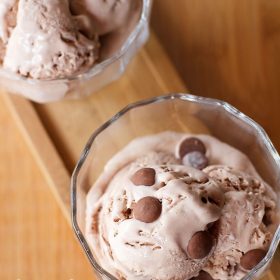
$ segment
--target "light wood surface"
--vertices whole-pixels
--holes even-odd
[[[70,225],[70,218],[69,214],[70,208],[70,199],[68,187],[70,184],[70,175],[65,166],[63,161],[58,155],[57,151],[45,129],[43,124],[39,118],[31,102],[29,102],[21,97],[4,94],[3,99],[19,127],[23,137],[29,147],[31,152],[34,157],[46,180],[62,210],[65,217]]]
[[[10,280],[19,279],[76,279],[89,280],[94,278],[87,262],[63,214],[68,214],[69,208],[69,175],[90,133],[117,111],[130,102],[172,91],[184,91],[185,87],[154,36],[133,61],[124,76],[117,82],[107,87],[102,91],[82,100],[71,100],[45,105],[35,105],[21,98],[4,94],[0,102],[1,138],[4,144],[0,146],[0,155],[5,163],[0,165],[0,210],[0,220],[2,221],[0,229],[0,266],[0,279]],[[63,213],[59,209],[50,191],[52,191],[62,208]],[[266,279],[275,280],[271,274]],[[15,129],[15,122],[20,130]],[[7,113],[7,107],[12,114]]]
[[[64,280],[83,280],[92,279],[92,272],[85,257],[68,224],[53,196],[49,189],[49,185],[31,154],[30,149],[26,144],[3,100],[2,96],[0,96],[0,156],[1,160],[0,169],[0,270],[0,280]]]
[[[156,31],[159,38],[189,89],[193,93],[223,99],[230,102],[262,124],[271,137],[276,146],[280,150],[280,135],[279,131],[280,109],[280,0],[178,0],[174,1],[166,0],[154,0],[154,8],[152,16],[152,26]]]

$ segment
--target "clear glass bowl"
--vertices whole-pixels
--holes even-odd
[[[85,200],[87,193],[102,171],[105,164],[111,157],[133,139],[140,136],[157,133],[168,130],[182,132],[190,130],[194,133],[208,133],[244,152],[249,157],[264,180],[268,182],[277,192],[280,198],[280,158],[264,130],[254,121],[227,103],[218,100],[194,96],[187,94],[172,94],[166,96],[158,97],[131,104],[118,113],[93,133],[85,147],[80,159],[73,173],[71,184],[72,221],[74,230],[90,262],[100,279],[117,279],[102,268],[95,259],[94,252],[89,246],[85,238]],[[280,226],[278,226],[266,257],[251,271],[242,279],[259,279],[268,268],[276,251],[280,238]]]
[[[152,4],[152,0],[142,0],[142,8],[139,20],[120,49],[115,52],[112,56],[95,65],[84,73],[71,77],[49,80],[40,80],[25,78],[17,74],[11,73],[0,67],[0,86],[9,92],[21,95],[36,102],[45,103],[59,100],[63,98],[77,98],[89,95],[94,92],[100,89],[106,85],[117,79],[122,75],[131,59],[147,40],[149,36],[149,20]]]

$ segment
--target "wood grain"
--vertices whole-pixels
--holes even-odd
[[[231,103],[258,121],[268,132],[276,146],[280,150],[280,135],[278,131],[280,116],[280,29],[280,1],[274,0],[181,0],[174,1],[163,0],[155,0],[152,18],[152,25],[180,74],[191,92],[196,94],[223,99]]]
[[[68,186],[70,185],[70,175],[66,169],[63,162],[59,156],[45,129],[43,124],[38,117],[34,108],[30,102],[18,96],[6,94],[3,94],[3,98],[5,102],[16,122],[40,169],[41,169],[46,179],[49,186],[52,190],[67,220],[70,225],[70,199]]]
[[[43,175],[38,165],[34,160],[29,148],[26,144],[22,136],[11,116],[1,95],[0,96],[0,156],[1,160],[0,169],[0,249],[0,280],[47,280],[51,279],[58,280],[67,280],[71,279],[80,280],[86,280],[93,279],[93,274],[88,263],[65,218],[53,197],[49,187],[49,183]]]

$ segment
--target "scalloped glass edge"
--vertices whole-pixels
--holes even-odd
[[[236,117],[255,129],[273,158],[280,171],[280,157],[264,129],[257,123],[249,117],[228,103],[217,99],[208,98],[182,93],[171,94],[147,99],[130,104],[125,107],[97,129],[90,137],[71,176],[71,212],[72,226],[77,237],[89,260],[93,267],[97,272],[111,280],[118,280],[99,265],[95,259],[87,242],[79,227],[77,220],[77,200],[76,194],[77,188],[76,186],[79,173],[90,151],[92,145],[96,137],[104,130],[129,111],[135,108],[151,104],[177,99],[190,102],[208,105],[215,105],[221,108],[230,114]],[[242,280],[251,280],[263,268],[271,261],[277,249],[280,239],[280,224],[275,233],[266,256],[263,260],[242,278]]]
[[[77,80],[81,81],[85,81],[90,79],[101,72],[110,65],[125,55],[135,40],[141,32],[143,28],[147,23],[149,18],[151,9],[150,9],[153,0],[143,0],[142,9],[141,15],[137,24],[122,46],[119,51],[116,52],[113,56],[108,58],[100,63],[95,64],[89,69],[85,72],[77,75],[66,77],[59,78],[55,79],[43,79],[45,80],[27,78],[10,72],[2,70],[3,77],[8,78],[15,81],[23,81],[28,83],[32,85],[41,84],[41,85],[50,83],[63,82],[75,81]]]

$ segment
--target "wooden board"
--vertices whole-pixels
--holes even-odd
[[[87,98],[80,100],[69,100],[43,105],[32,103],[17,96],[5,94],[4,99],[17,123],[38,165],[42,171],[48,184],[52,191],[64,214],[69,223],[69,189],[70,175],[88,138],[93,131],[101,124],[127,104],[138,100],[171,92],[185,92],[186,88],[155,37],[153,33],[148,43],[133,60],[129,66],[124,76],[118,81],[111,84],[99,92],[93,94]],[[266,279],[276,279],[271,272]]]
[[[69,225],[51,192],[48,183],[39,168],[23,138],[0,93],[0,156],[1,160],[0,169],[0,258],[0,280],[7,280],[85,280],[93,279],[93,273],[90,267],[87,259],[73,233],[72,229]]]

